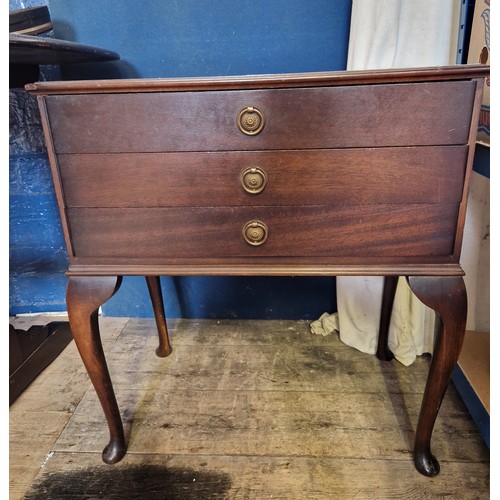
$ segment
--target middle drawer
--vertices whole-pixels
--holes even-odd
[[[108,154],[64,154],[57,157],[67,207],[147,207],[190,206],[289,205],[403,203],[451,203],[459,201],[461,197],[468,147],[464,146],[427,146],[417,147],[287,151]]]

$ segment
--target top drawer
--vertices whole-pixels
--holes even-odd
[[[50,95],[45,97],[56,153],[84,153],[257,150],[397,146],[466,144],[468,139],[471,112],[476,82],[466,81],[410,83],[335,87],[222,91],[166,92],[120,94]],[[237,126],[239,112],[248,107],[257,108],[263,115],[264,127],[257,135],[246,135]]]

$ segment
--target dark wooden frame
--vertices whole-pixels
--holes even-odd
[[[71,342],[72,337],[68,321],[54,321],[44,325],[33,325],[26,331],[22,329],[16,329],[13,325],[9,325],[9,405],[11,405],[33,381],[63,350]]]

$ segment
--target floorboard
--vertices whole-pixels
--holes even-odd
[[[441,474],[432,480],[417,473],[412,465],[411,448],[430,358],[420,357],[408,368],[395,361],[387,363],[343,345],[335,334],[325,337],[311,334],[306,321],[170,320],[169,327],[174,350],[170,358],[157,358],[154,353],[157,342],[154,319],[101,318],[105,349],[129,443],[128,454],[117,466],[108,466],[101,462],[101,452],[109,436],[99,403],[72,342],[11,407],[10,498],[121,498],[244,499],[277,498],[295,499],[378,498],[489,498],[489,451],[452,385],[448,391],[435,426],[433,448],[441,463]]]

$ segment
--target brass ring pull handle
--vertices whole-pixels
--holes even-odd
[[[264,170],[258,167],[249,167],[243,171],[241,175],[240,180],[242,186],[245,191],[251,194],[257,194],[263,191],[266,186],[267,182],[267,175]]]
[[[255,220],[247,222],[243,228],[242,232],[244,240],[250,245],[254,246],[258,246],[263,244],[266,240],[268,235],[268,229],[265,223],[261,221]]]
[[[260,133],[264,127],[265,123],[265,117],[262,111],[257,108],[252,106],[249,106],[244,108],[238,113],[236,122],[239,129],[244,134],[252,136]]]

